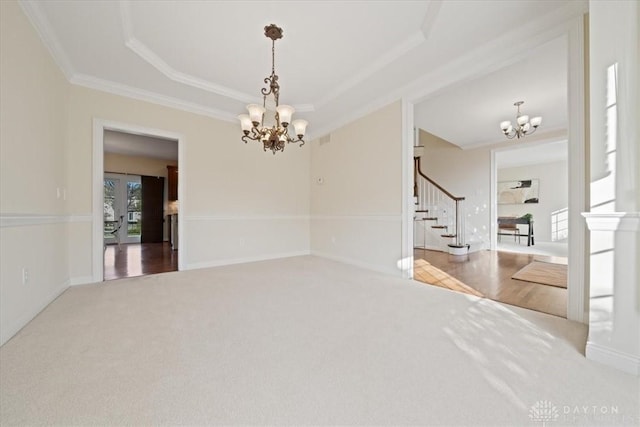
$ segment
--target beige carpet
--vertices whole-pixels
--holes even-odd
[[[587,327],[567,320],[376,273],[315,257],[299,257],[249,264],[162,274],[70,288],[0,349],[0,425],[135,425],[450,425],[543,425],[531,417],[542,401],[555,406],[559,417],[548,426],[634,424],[638,419],[638,379],[583,358]]]
[[[524,267],[513,275],[512,278],[518,280],[565,288],[567,287],[567,265],[563,264],[557,264],[538,261],[532,261],[531,263]]]

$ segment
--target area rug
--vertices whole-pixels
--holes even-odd
[[[529,264],[514,274],[511,278],[518,280],[537,283],[547,285],[565,288],[567,287],[567,265],[561,264],[556,264],[537,261],[534,261]]]

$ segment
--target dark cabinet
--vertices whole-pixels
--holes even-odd
[[[168,201],[174,201],[178,200],[178,168],[175,166],[169,166],[168,164],[167,168],[168,172],[167,177],[168,175]]]

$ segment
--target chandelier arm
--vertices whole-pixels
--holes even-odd
[[[260,139],[251,135],[247,134],[248,135],[243,135],[241,138],[241,140],[245,142],[245,145],[248,141],[249,140],[256,141]]]
[[[264,83],[268,85],[268,87],[265,87],[261,89],[261,93],[266,97],[266,96],[271,94],[273,86],[272,85],[272,79],[274,75],[273,73],[271,76],[267,77],[264,79]]]
[[[295,138],[291,138],[291,137],[288,133],[288,128],[287,130],[286,128],[285,133],[287,140],[288,143],[296,143],[300,142],[301,144],[298,146],[301,147],[304,145],[305,145],[305,141],[303,139],[296,135]]]

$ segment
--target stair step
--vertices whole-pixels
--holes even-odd
[[[435,225],[433,226],[432,227],[432,228],[437,229],[446,229],[449,227],[445,225]]]
[[[456,234],[442,234],[441,237],[446,238],[455,238],[456,236]]]
[[[423,218],[423,220],[433,221],[437,221],[439,219],[436,217],[425,217],[427,218]]]
[[[430,211],[428,210],[415,210],[415,212],[425,213]]]

